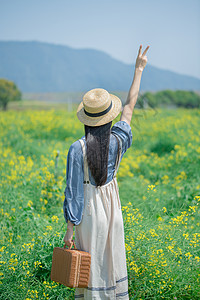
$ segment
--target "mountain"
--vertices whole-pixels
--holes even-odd
[[[113,58],[109,55],[101,51],[90,49],[76,49],[66,46],[52,44],[33,41],[28,42],[14,41],[0,41],[0,78],[6,78],[14,81],[23,92],[53,92],[76,91],[86,91],[93,88],[100,87],[110,90],[121,91],[127,91],[130,87],[134,72],[134,65],[126,64]],[[140,91],[156,91],[165,89],[200,90],[200,79],[193,77],[179,74],[170,71],[164,70],[154,67],[147,63],[142,76]]]

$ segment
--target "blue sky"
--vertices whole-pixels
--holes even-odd
[[[87,0],[83,1],[79,0],[74,1],[62,0],[0,0],[0,40],[34,40],[66,45],[76,48],[89,48],[102,50],[109,54],[113,57],[127,63],[134,63],[137,55],[140,43],[145,50],[146,45],[150,45],[147,55],[149,64],[161,68],[174,71],[181,74],[186,74],[200,78],[200,0],[145,0],[141,1],[129,0]]]

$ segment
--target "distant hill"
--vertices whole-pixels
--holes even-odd
[[[66,46],[37,42],[0,41],[0,78],[5,78],[15,81],[19,88],[24,92],[54,92],[77,91],[86,91],[93,88],[100,87],[108,90],[123,91],[127,91],[131,84],[134,71],[134,66],[122,62],[113,58],[104,52],[90,49],[76,49]],[[147,64],[142,76],[141,87],[140,91],[156,91],[165,89],[200,90],[200,79],[157,68]]]

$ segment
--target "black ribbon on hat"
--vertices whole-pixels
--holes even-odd
[[[112,106],[112,100],[111,103],[107,109],[101,112],[95,113],[91,113],[87,112],[84,108],[84,111],[87,116],[94,117],[98,117],[104,115],[108,112],[109,112]]]

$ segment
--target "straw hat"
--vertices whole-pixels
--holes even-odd
[[[77,111],[77,116],[80,121],[84,124],[90,126],[99,126],[107,123],[111,121],[116,118],[119,113],[120,113],[122,106],[121,100],[116,96],[107,92],[105,89],[100,88],[96,88],[91,90],[90,90],[83,96],[83,100],[79,105]]]

